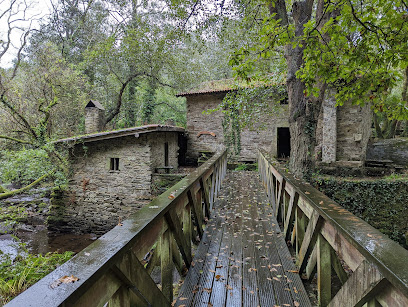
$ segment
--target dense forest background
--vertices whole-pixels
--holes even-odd
[[[408,36],[407,5],[404,1],[264,1],[171,1],[63,0],[51,1],[50,14],[38,20],[29,13],[35,2],[15,0],[1,0],[0,20],[3,25],[0,46],[0,139],[3,183],[13,181],[23,185],[51,175],[62,180],[66,168],[63,155],[54,149],[52,140],[84,133],[83,107],[90,98],[99,101],[107,110],[106,129],[117,129],[151,123],[172,123],[185,127],[185,104],[182,98],[176,98],[175,93],[193,88],[205,81],[232,78],[249,83],[255,80],[286,84],[289,102],[292,153],[290,167],[295,174],[301,177],[314,168],[312,150],[315,140],[315,129],[322,102],[328,92],[333,93],[339,105],[349,100],[357,104],[369,103],[373,106],[376,137],[392,137],[400,130],[407,132],[407,87],[408,62],[406,44]],[[229,116],[238,116],[242,126],[257,119],[250,111],[262,108],[262,102],[245,109],[243,97],[228,102]],[[33,157],[45,164],[32,165]],[[4,60],[11,55],[14,59],[11,65]],[[255,97],[252,91],[248,97]]]

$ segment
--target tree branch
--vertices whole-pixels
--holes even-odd
[[[5,139],[9,140],[22,144],[26,144],[35,145],[32,142],[19,139],[3,135],[0,135],[0,139]]]
[[[5,199],[15,195],[19,194],[32,188],[51,175],[56,171],[56,168],[53,169],[53,170],[37,179],[35,181],[28,185],[22,188],[15,190],[5,192],[0,194],[0,200],[3,199]]]

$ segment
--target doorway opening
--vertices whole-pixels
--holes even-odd
[[[290,132],[288,127],[278,127],[277,130],[277,157],[280,158],[289,158],[291,149],[290,144]]]

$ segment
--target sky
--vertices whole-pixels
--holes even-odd
[[[30,28],[30,20],[31,22],[31,28],[38,29],[42,20],[45,20],[51,9],[51,0],[32,0],[34,1],[27,0],[28,8],[25,14],[23,12],[25,5],[23,0],[17,0],[14,4],[12,10],[9,10],[12,0],[0,0],[0,19],[0,56],[4,49],[4,44],[7,40],[7,30],[8,32],[7,20],[12,21],[13,30],[11,32],[10,38],[11,44],[8,50],[0,59],[0,67],[10,67],[13,60],[16,56],[18,48],[20,45],[21,36],[24,32],[24,29]]]

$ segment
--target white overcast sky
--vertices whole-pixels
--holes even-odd
[[[50,0],[26,0],[26,3],[29,4],[29,9],[27,10],[25,18],[22,11],[25,6],[23,0],[17,0],[13,10],[13,14],[19,12],[11,18],[8,11],[0,20],[0,41],[6,41],[7,37],[7,20],[10,16],[10,20],[24,19],[29,21],[16,21],[12,24],[16,27],[11,33],[11,39],[12,45],[7,52],[0,58],[0,67],[6,67],[10,66],[12,61],[15,57],[20,43],[21,35],[23,31],[17,28],[26,28],[30,26],[29,20],[32,20],[31,28],[38,29],[41,21],[46,18],[50,11],[51,5]],[[0,0],[0,16],[2,16],[9,7],[12,0]]]

